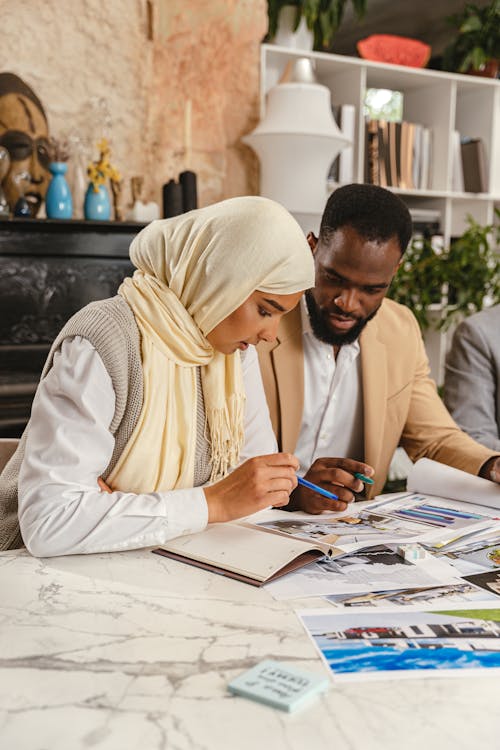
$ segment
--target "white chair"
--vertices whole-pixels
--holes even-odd
[[[19,443],[19,439],[15,438],[0,438],[0,472],[1,472],[15,451]]]

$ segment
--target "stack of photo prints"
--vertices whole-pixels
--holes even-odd
[[[336,681],[368,680],[395,677],[449,676],[487,674],[500,667],[500,486],[427,460],[418,461],[407,493],[380,496],[373,502],[350,506],[346,512],[318,516],[268,511],[269,520],[259,521],[259,527],[284,535],[334,544],[338,554],[321,558],[306,566],[266,584],[266,589],[277,599],[301,599],[298,616]],[[322,608],[304,609],[303,599],[321,596]]]

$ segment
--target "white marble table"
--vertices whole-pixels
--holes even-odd
[[[24,552],[0,553],[0,749],[5,750],[163,750],[307,750],[465,750],[500,747],[500,679],[495,677],[405,681],[336,686],[307,709],[291,715],[227,694],[227,681],[265,657],[272,657],[320,673],[324,667],[298,621],[290,602],[275,602],[267,592],[142,551],[38,560]]]

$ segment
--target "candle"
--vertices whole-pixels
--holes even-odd
[[[188,170],[191,163],[192,139],[192,103],[191,99],[187,99],[185,106],[184,138],[184,152],[186,169],[187,168]]]

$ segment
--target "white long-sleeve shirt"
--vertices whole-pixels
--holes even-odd
[[[304,403],[301,427],[295,453],[300,462],[299,474],[304,475],[315,460],[321,457],[345,457],[364,461],[363,403],[362,392],[360,345],[358,339],[351,344],[342,346],[335,360],[332,346],[317,339],[312,331],[304,299],[301,304],[304,356]]]
[[[24,458],[19,477],[19,516],[22,535],[28,551],[37,556],[48,556],[132,549],[161,544],[174,537],[204,529],[208,519],[208,508],[202,487],[140,494],[117,491],[109,493],[99,491],[97,480],[111,460],[115,441],[109,430],[115,407],[115,396],[110,377],[97,351],[86,339],[77,336],[65,340],[54,358],[53,366],[40,384],[34,399]],[[243,359],[243,375],[247,397],[245,411],[245,444],[240,460],[275,452],[277,448],[270,421],[255,350],[251,346]]]

